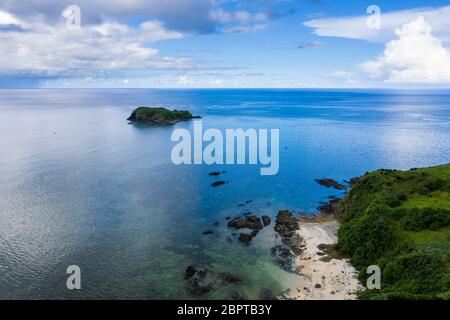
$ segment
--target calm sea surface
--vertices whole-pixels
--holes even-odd
[[[269,251],[276,241],[272,228],[264,228],[249,247],[242,246],[226,225],[225,217],[238,215],[248,211],[275,217],[278,210],[283,209],[313,213],[321,200],[338,193],[315,184],[313,179],[323,177],[344,180],[380,168],[406,169],[450,162],[450,92],[440,91],[419,92],[401,91],[184,90],[0,90],[0,298],[117,298],[162,299],[191,298],[184,288],[183,272],[189,264],[210,268],[214,272],[226,271],[241,275],[246,281],[238,285],[222,286],[204,298],[228,298],[234,291],[256,299],[262,287],[281,293],[292,276],[275,265]],[[193,128],[192,121],[169,127],[146,127],[127,124],[126,119],[134,108],[141,105],[186,109],[202,117],[204,128],[280,128],[280,170],[276,176],[259,176],[259,166],[175,166],[170,161],[171,133],[176,128]],[[79,264],[82,272],[82,291],[66,290],[66,267]],[[209,185],[217,179],[207,174],[216,170],[227,170],[223,178],[230,182],[216,189]],[[206,229],[214,229],[214,235],[202,235]],[[253,202],[243,207],[236,206],[248,200]]]

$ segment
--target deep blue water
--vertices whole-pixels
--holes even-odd
[[[235,290],[257,299],[261,287],[281,292],[288,275],[273,263],[269,248],[276,242],[272,229],[267,228],[257,236],[250,247],[242,246],[225,226],[224,218],[250,211],[275,217],[278,210],[283,209],[313,213],[320,201],[338,193],[315,184],[313,179],[323,176],[343,180],[380,168],[406,169],[450,162],[450,91],[412,91],[231,90],[0,90],[0,298],[120,298],[159,299],[190,298],[184,288],[183,271],[190,263],[217,271],[230,271],[246,278],[242,284],[222,287],[205,298],[227,298]],[[205,128],[280,128],[280,170],[276,176],[259,176],[259,166],[174,166],[170,160],[171,134],[175,128],[192,128],[192,121],[169,127],[145,127],[126,124],[126,119],[134,108],[141,105],[186,109],[201,116]],[[82,291],[66,290],[66,267],[73,264],[80,265],[82,272]],[[227,185],[216,188],[209,186],[215,179],[207,174],[216,170],[226,170]],[[201,233],[208,228],[216,231],[207,237]],[[254,201],[244,207],[236,207],[247,200]],[[221,222],[217,228],[212,225],[215,221]]]

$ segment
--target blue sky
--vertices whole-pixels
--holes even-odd
[[[242,88],[265,87],[303,88],[382,87],[392,88],[415,87],[450,87],[450,3],[446,1],[393,1],[269,0],[265,1],[213,0],[74,0],[68,1],[32,0],[24,1],[0,0],[0,88],[47,87],[106,88]],[[80,28],[68,27],[63,11],[71,5],[76,5],[81,9]],[[377,5],[381,13],[380,20],[366,10],[371,5]],[[380,24],[367,26],[367,20]],[[72,17],[70,9],[67,16]]]

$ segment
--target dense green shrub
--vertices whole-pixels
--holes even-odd
[[[434,178],[432,179],[431,179],[424,184],[425,188],[430,192],[433,192],[440,189],[444,186],[445,182],[444,180],[438,178]]]
[[[383,285],[388,287],[390,292],[390,298],[401,299],[437,299],[444,298],[450,287],[450,280],[448,273],[450,266],[448,257],[441,252],[436,250],[416,250],[408,254],[398,256],[386,265],[382,277],[383,281]]]
[[[392,190],[387,190],[389,191],[384,192],[383,196],[384,200],[385,203],[390,207],[394,208],[399,207],[402,203],[403,200],[404,202],[407,198],[407,196],[396,191]]]
[[[411,293],[419,294],[423,292],[438,292],[444,289],[446,284],[443,280],[445,274],[448,270],[449,266],[448,260],[446,256],[437,250],[416,250],[411,253],[399,256],[387,264],[384,269],[383,276],[383,281],[388,285],[393,285],[398,288],[401,287]]]
[[[352,255],[352,263],[357,267],[363,267],[376,263],[386,251],[392,249],[396,242],[393,227],[383,216],[369,215],[360,221],[343,226],[339,233],[338,249],[347,254]]]
[[[404,217],[403,220],[403,226],[405,230],[414,231],[418,231],[427,229],[432,230],[436,230],[446,226],[450,225],[450,211],[445,209],[435,208],[425,208],[421,209],[415,208],[417,209],[410,209]]]
[[[382,271],[382,290],[365,290],[360,293],[360,298],[369,299],[450,299],[450,218],[450,164],[439,167],[406,171],[381,170],[366,174],[358,179],[353,179],[354,183],[342,203],[342,215],[337,248],[351,257],[351,261],[360,272],[359,279],[364,283],[367,277],[366,268],[370,265],[378,265]],[[411,204],[417,204],[420,208],[411,208]]]

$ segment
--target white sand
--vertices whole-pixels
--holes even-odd
[[[347,259],[341,260],[333,259],[328,262],[320,261],[324,256],[318,255],[321,251],[317,246],[321,244],[335,244],[337,241],[337,231],[339,227],[338,221],[315,222],[301,222],[299,233],[303,239],[304,251],[301,255],[295,258],[295,263],[299,268],[301,273],[293,283],[287,298],[300,300],[304,299],[315,300],[329,300],[356,299],[355,292],[362,288],[357,278],[357,272]],[[320,288],[315,287],[320,284]]]

